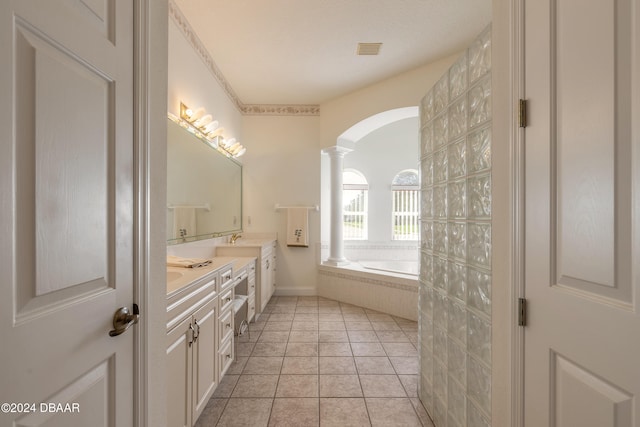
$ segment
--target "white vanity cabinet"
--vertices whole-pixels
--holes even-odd
[[[167,305],[167,415],[167,427],[191,427],[199,417],[217,386],[220,379],[219,357],[220,309],[221,272],[231,272],[231,264],[228,260],[223,266],[213,264],[209,268],[173,270],[176,274],[182,274],[182,278],[168,284]]]
[[[257,319],[271,297],[275,290],[275,271],[276,239],[255,239],[257,240],[238,241],[235,245],[229,244],[216,246],[216,256],[233,257],[255,257],[257,267],[255,271],[255,282],[254,305],[255,315],[254,319]]]
[[[233,311],[234,299],[234,279],[232,269],[231,266],[220,271],[220,295],[218,299],[219,310],[218,325],[218,351],[217,355],[218,361],[218,377],[221,378],[226,372],[234,359],[234,348],[233,344],[234,326],[234,315]]]

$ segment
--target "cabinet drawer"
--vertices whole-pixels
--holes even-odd
[[[221,313],[219,320],[220,326],[220,343],[228,339],[231,339],[233,335],[234,329],[233,321],[234,321],[233,310],[227,310]]]
[[[255,314],[255,298],[250,298],[248,301],[248,305],[247,320],[250,321],[252,320]]]
[[[222,293],[219,298],[219,302],[220,306],[219,309],[220,315],[226,310],[230,310],[233,304],[233,288],[230,288]]]
[[[234,358],[233,349],[233,341],[234,340],[230,339],[223,342],[219,351],[220,378],[226,373],[230,366],[233,362]]]
[[[233,277],[232,270],[233,269],[229,268],[225,269],[220,272],[220,292],[224,292],[225,289],[233,286]]]

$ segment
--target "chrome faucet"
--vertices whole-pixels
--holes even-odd
[[[238,233],[233,233],[230,237],[229,241],[231,244],[235,244],[237,239],[241,238],[242,236]]]

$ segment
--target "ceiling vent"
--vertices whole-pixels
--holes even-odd
[[[357,50],[357,55],[378,55],[380,51],[382,44],[383,43],[358,43]]]

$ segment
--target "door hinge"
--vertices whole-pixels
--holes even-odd
[[[522,128],[526,128],[527,124],[527,102],[524,98],[519,100],[518,111],[518,117],[519,127]]]
[[[518,301],[518,326],[526,326],[527,314],[527,302],[525,298],[519,298]]]

